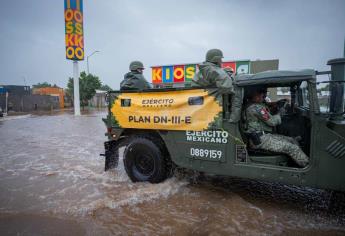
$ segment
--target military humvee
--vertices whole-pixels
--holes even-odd
[[[127,173],[132,181],[148,181],[152,183],[158,183],[169,177],[172,169],[176,166],[211,174],[240,177],[327,189],[345,191],[345,134],[344,103],[345,58],[329,60],[328,65],[332,66],[330,71],[319,72],[315,70],[289,71],[269,71],[251,75],[239,75],[234,78],[238,89],[245,91],[259,85],[268,88],[285,88],[285,94],[290,101],[290,106],[282,117],[282,124],[276,129],[277,133],[293,137],[301,136],[300,146],[310,159],[309,166],[300,169],[292,162],[290,157],[280,153],[271,153],[267,151],[251,149],[243,130],[244,118],[243,112],[235,120],[230,118],[233,111],[231,95],[218,92],[217,88],[196,88],[154,89],[142,91],[112,91],[108,93],[109,108],[107,118],[103,119],[107,127],[108,140],[105,144],[105,170],[116,167],[118,160],[118,149],[125,145],[124,158],[124,165]],[[318,78],[328,75],[330,79],[326,81],[319,81]],[[320,88],[329,88],[329,92],[320,93]],[[246,99],[244,92],[242,111],[245,109]]]

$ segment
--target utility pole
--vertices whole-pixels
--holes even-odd
[[[79,85],[79,74],[78,61],[73,61],[73,73],[74,91],[74,112],[76,116],[79,116],[80,114],[80,102]]]
[[[96,53],[101,51],[96,51],[98,50],[95,51],[88,56],[87,57],[87,72],[89,75],[89,60],[88,62],[89,57],[90,57]]]
[[[24,84],[26,87],[26,76],[22,76],[23,78]]]
[[[8,93],[6,90],[6,107],[5,105],[6,116],[8,113]]]

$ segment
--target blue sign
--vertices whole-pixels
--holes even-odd
[[[7,92],[6,88],[2,87],[0,87],[0,94],[3,94]]]
[[[173,79],[174,79],[173,73],[174,69],[173,66],[163,66],[163,76],[162,74],[163,79],[163,83],[173,83]]]

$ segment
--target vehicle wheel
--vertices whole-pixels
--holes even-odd
[[[119,158],[119,149],[124,146],[126,145],[126,140],[125,138],[121,138],[115,142],[113,141],[112,143],[108,142],[105,143],[105,171],[109,170],[110,169],[115,168],[118,166]]]
[[[170,172],[170,163],[168,156],[159,140],[152,139],[148,137],[143,136],[133,136],[129,141],[124,153],[124,163],[125,169],[128,175],[133,182],[138,182],[147,181],[153,183],[158,183],[164,181],[167,177]]]

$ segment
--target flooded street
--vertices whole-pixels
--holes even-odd
[[[314,235],[345,235],[345,215],[342,210],[331,214],[328,210],[330,194],[326,191],[231,178],[194,178],[190,175],[177,174],[162,184],[132,183],[127,176],[121,161],[119,167],[113,171],[104,172],[104,158],[98,155],[104,152],[103,143],[106,139],[106,129],[101,119],[106,113],[96,112],[76,117],[69,112],[50,115],[29,115],[18,117],[7,117],[0,121],[0,235],[157,235]]]

